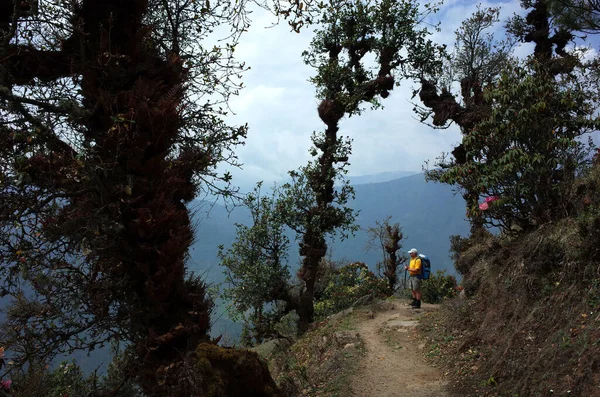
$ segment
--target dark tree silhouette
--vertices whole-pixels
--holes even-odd
[[[315,202],[308,212],[305,231],[300,244],[300,255],[304,258],[298,274],[304,285],[299,311],[299,328],[304,331],[313,320],[314,306],[314,291],[319,265],[327,250],[325,236],[345,222],[333,202],[337,193],[333,183],[348,160],[349,153],[348,146],[338,134],[340,120],[345,116],[358,115],[365,103],[378,104],[378,97],[387,98],[396,83],[395,73],[405,77],[412,75],[412,71],[434,66],[429,61],[437,49],[426,39],[428,32],[419,26],[424,16],[419,12],[418,4],[412,1],[385,1],[375,4],[366,2],[344,1],[335,2],[327,9],[321,22],[325,27],[317,33],[309,51],[305,53],[306,63],[316,68],[319,72],[312,80],[317,87],[321,102],[318,107],[318,113],[326,128],[323,134],[315,134],[313,154],[317,159],[307,170],[308,183],[314,194]],[[377,69],[372,71],[364,62],[364,57],[368,54],[376,55]]]
[[[398,266],[406,261],[406,256],[401,253],[402,246],[402,241],[405,237],[399,223],[390,224],[391,216],[387,216],[383,221],[376,221],[376,226],[367,228],[367,234],[370,236],[367,244],[367,249],[380,249],[382,254],[382,260],[378,265],[379,269],[383,269],[383,276],[387,279],[388,287],[388,294],[392,294],[396,287],[398,280]]]
[[[234,19],[240,23],[233,30],[246,26],[235,7],[224,1],[210,6],[209,2],[129,0],[86,0],[40,5],[39,9],[22,0],[0,6],[0,115],[0,151],[2,159],[0,185],[0,256],[2,281],[1,294],[12,298],[14,306],[8,311],[0,342],[10,350],[16,365],[50,361],[56,354],[97,347],[115,339],[127,342],[135,352],[128,374],[139,382],[148,395],[201,395],[210,389],[214,395],[278,395],[278,391],[264,363],[254,353],[217,347],[208,337],[211,302],[200,279],[186,275],[187,250],[193,238],[187,204],[216,179],[215,164],[229,159],[229,149],[245,136],[245,128],[227,127],[209,101],[201,105],[189,95],[221,93],[224,101],[235,89],[226,77],[221,83],[205,65],[224,65],[225,76],[239,71],[226,48],[211,52],[189,44],[217,25]]]
[[[593,90],[587,88],[597,71],[596,62],[583,63],[576,54],[565,49],[574,36],[568,25],[556,23],[545,0],[532,2],[524,1],[523,6],[531,9],[525,17],[514,17],[507,23],[507,31],[513,39],[507,43],[494,43],[492,36],[483,34],[497,19],[497,10],[479,10],[470,18],[465,21],[457,33],[457,49],[449,63],[459,71],[462,103],[444,85],[438,86],[431,80],[422,80],[419,95],[428,112],[423,112],[424,119],[433,114],[434,126],[445,126],[453,122],[461,128],[464,140],[452,151],[452,158],[440,157],[435,168],[427,171],[426,178],[459,186],[467,205],[467,214],[472,224],[472,235],[477,234],[493,218],[486,202],[479,208],[478,202],[481,195],[487,195],[492,202],[503,196],[507,200],[494,205],[501,212],[491,224],[516,233],[562,217],[569,213],[568,195],[575,177],[584,167],[586,150],[576,139],[596,127],[593,100],[596,96]],[[517,60],[511,61],[510,49],[514,40],[535,43],[533,54],[522,64]],[[503,166],[510,163],[516,164],[514,168]],[[480,38],[475,41],[468,39],[473,36]],[[572,78],[578,74],[577,82]]]

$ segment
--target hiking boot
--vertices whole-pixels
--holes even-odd
[[[412,304],[413,308],[414,309],[420,309],[421,307],[421,302],[420,300],[416,300],[416,302],[413,306]]]
[[[414,307],[417,303],[417,300],[414,298],[413,298],[410,304],[410,306]]]

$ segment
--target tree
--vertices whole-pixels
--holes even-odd
[[[454,152],[454,160],[447,161],[443,156],[437,168],[428,172],[428,178],[460,186],[467,194],[467,215],[480,227],[485,224],[499,226],[506,232],[513,233],[537,227],[541,224],[567,216],[572,212],[569,202],[574,181],[589,160],[589,150],[581,143],[580,138],[598,127],[597,108],[597,95],[591,82],[588,65],[583,64],[575,54],[567,52],[565,47],[573,37],[571,32],[560,26],[551,35],[550,22],[551,17],[545,2],[538,0],[525,19],[516,17],[508,24],[509,32],[524,41],[530,41],[536,44],[533,55],[526,62],[513,61],[513,65],[504,67],[501,73],[479,93],[485,111],[470,121],[469,128],[463,128],[463,142]],[[441,112],[438,101],[441,96],[429,103],[435,111]],[[460,117],[467,113],[458,111],[450,115],[465,125]],[[486,196],[484,203],[478,203],[480,196]],[[446,98],[446,105],[454,100]]]
[[[259,343],[265,339],[280,335],[275,327],[284,316],[293,311],[298,312],[301,302],[302,290],[300,285],[290,276],[288,260],[290,242],[287,235],[295,235],[296,240],[301,240],[309,227],[310,213],[316,202],[314,191],[310,188],[307,173],[311,165],[289,173],[291,181],[280,186],[274,186],[269,196],[261,195],[260,183],[244,202],[251,214],[252,220],[251,226],[237,224],[236,241],[226,250],[220,246],[219,256],[221,260],[221,265],[225,267],[226,281],[232,286],[224,291],[223,298],[232,301],[235,317],[244,319],[245,326],[244,333],[249,344]],[[340,234],[343,238],[357,229],[354,223],[356,213],[346,205],[354,191],[340,172],[336,181],[340,183],[333,202],[335,210],[330,212],[340,219],[338,225],[327,233],[325,238],[333,238]],[[323,276],[321,271],[316,278]]]
[[[95,348],[115,339],[127,342],[134,353],[128,369],[148,395],[194,395],[212,386],[215,394],[235,394],[240,390],[258,395],[274,395],[278,393],[265,365],[252,353],[221,349],[210,343],[208,335],[211,302],[200,279],[187,276],[185,262],[193,234],[186,205],[199,193],[218,186],[215,180],[229,181],[229,175],[217,176],[216,165],[225,161],[236,162],[231,149],[245,136],[247,128],[227,126],[222,120],[223,111],[217,107],[238,89],[231,78],[244,68],[231,58],[237,35],[247,27],[246,3],[145,0],[85,0],[38,3],[37,11],[20,1],[0,6],[0,101],[1,105],[0,140],[1,168],[0,253],[1,295],[13,299],[1,337],[2,344],[10,348],[15,365],[48,363],[56,354]],[[217,26],[229,25],[234,40],[223,46],[203,48],[203,39]],[[192,372],[197,365],[188,360],[208,362],[212,372]]]
[[[476,125],[490,115],[492,106],[484,95],[485,90],[497,80],[500,72],[504,68],[512,61],[511,53],[515,40],[510,38],[499,42],[487,31],[499,22],[499,8],[478,8],[476,12],[462,23],[460,28],[455,32],[456,38],[454,50],[446,61],[444,71],[421,81],[420,98],[425,108],[416,105],[415,109],[423,122],[432,116],[432,125],[437,128],[446,128],[454,122],[460,127],[463,136],[468,135]],[[469,159],[464,147],[464,143],[460,143],[452,152],[452,159],[443,154],[438,160],[434,169],[425,171],[427,179],[446,183],[446,170],[467,163]],[[479,198],[479,191],[475,188],[472,176],[468,174],[461,174],[458,185],[469,209],[477,205]],[[483,221],[477,212],[468,212],[467,216],[471,221],[473,234],[483,226]],[[457,84],[461,90],[453,95],[453,89]]]
[[[314,177],[319,172],[320,164],[315,161],[303,167],[298,171],[289,172],[292,181],[283,185],[280,190],[279,210],[288,227],[296,234],[296,239],[300,241],[300,255],[305,257],[301,266],[296,275],[300,281],[300,287],[294,307],[298,315],[298,328],[300,333],[305,332],[313,320],[312,313],[314,309],[315,285],[319,276],[318,265],[314,269],[315,273],[309,278],[306,273],[305,262],[307,257],[318,260],[319,265],[325,256],[327,248],[326,239],[341,235],[342,240],[358,228],[354,223],[357,213],[347,206],[348,201],[354,197],[354,191],[348,181],[343,178],[346,172],[347,160],[337,166],[333,166],[330,170],[333,180],[339,184],[329,197],[331,201],[323,208],[322,200],[314,186]],[[339,140],[335,146],[335,155],[338,159],[346,158],[350,151],[350,142]],[[322,144],[317,136],[313,134],[313,142],[316,146]],[[320,250],[314,250],[312,246],[317,246]]]
[[[531,229],[572,214],[573,207],[571,202],[575,180],[590,162],[590,147],[580,140],[585,134],[600,128],[600,122],[595,114],[597,105],[592,97],[567,75],[558,83],[553,77],[544,77],[546,70],[538,65],[533,69],[518,66],[506,70],[495,88],[488,93],[496,104],[490,118],[480,123],[477,127],[465,140],[465,149],[474,155],[474,161],[451,171],[448,176],[469,172],[475,180],[475,188],[487,199],[476,207],[468,210],[480,212],[487,224],[499,227],[508,233]]]
[[[390,224],[391,216],[387,216],[383,221],[376,221],[375,227],[370,227],[366,230],[369,237],[367,244],[367,249],[380,249],[382,254],[382,261],[378,264],[378,268],[383,270],[383,276],[387,279],[388,287],[388,293],[391,294],[394,292],[398,279],[397,268],[406,261],[406,257],[399,252],[403,248],[402,241],[405,238],[399,223]]]
[[[597,34],[600,30],[600,2],[597,0],[549,0],[548,3],[551,14],[555,16],[557,23],[571,30],[581,32],[585,34]]]
[[[416,3],[411,1],[385,1],[377,2],[332,1],[326,9],[320,22],[325,27],[317,31],[310,50],[305,52],[305,62],[317,69],[317,75],[311,79],[317,87],[317,94],[321,101],[318,107],[319,116],[326,126],[324,133],[313,135],[314,147],[311,154],[318,159],[308,166],[305,173],[316,201],[308,212],[299,252],[303,259],[298,275],[303,284],[299,313],[301,330],[306,330],[313,320],[314,306],[314,289],[320,262],[327,250],[325,236],[343,224],[344,218],[333,204],[336,194],[334,181],[347,164],[350,152],[342,139],[338,136],[339,122],[345,115],[360,115],[364,102],[378,107],[378,97],[387,98],[396,81],[395,72],[405,77],[417,70],[421,70],[437,49],[426,38],[428,31],[419,27],[423,17]],[[363,60],[368,53],[376,57],[377,69],[370,69]]]
[[[289,267],[287,261],[290,242],[285,234],[286,228],[279,210],[279,203],[276,188],[272,191],[270,196],[261,195],[261,183],[255,189],[243,202],[250,211],[252,226],[236,224],[236,238],[231,247],[225,250],[223,246],[219,246],[220,265],[225,268],[226,281],[231,286],[223,292],[223,298],[232,302],[234,319],[244,319],[244,327],[249,336],[251,344],[260,343],[275,334],[274,327],[281,316],[294,308],[297,300],[293,298]],[[286,306],[283,311],[279,312],[279,302],[283,302]]]
[[[367,265],[361,262],[355,262],[333,269],[324,281],[324,287],[322,292],[315,303],[315,314],[318,319],[323,319],[330,315],[337,313],[348,308],[361,301],[365,303],[365,298],[370,299],[385,297],[386,284],[385,280],[377,277],[370,271]]]

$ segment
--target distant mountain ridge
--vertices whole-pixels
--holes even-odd
[[[449,236],[455,234],[464,235],[468,234],[469,226],[464,217],[465,205],[463,199],[454,194],[450,186],[424,181],[424,174],[416,174],[387,181],[358,184],[354,185],[356,196],[349,206],[359,211],[357,222],[362,228],[355,236],[341,242],[335,241],[330,248],[332,259],[337,260],[344,258],[351,261],[361,261],[367,263],[373,270],[381,255],[379,252],[365,252],[365,246],[368,239],[366,231],[368,227],[374,227],[376,221],[381,221],[389,215],[392,223],[399,222],[406,237],[404,244],[405,250],[414,247],[428,255],[432,259],[433,270],[444,269],[454,272],[448,255],[449,243]],[[229,247],[235,239],[235,223],[248,223],[250,220],[246,208],[236,208],[229,213],[222,205],[215,204],[208,213],[199,210],[193,218],[196,228],[196,239],[190,250],[190,270],[203,274],[209,282],[222,282],[224,277],[218,264],[217,253],[219,244]],[[394,173],[383,173],[378,176],[367,176],[361,180],[382,178]],[[292,244],[291,260],[297,259],[296,250]]]
[[[449,239],[450,235],[468,235],[469,225],[464,217],[465,205],[462,197],[455,195],[450,186],[425,181],[422,173],[385,182],[359,185],[354,186],[356,198],[350,205],[360,211],[357,222],[362,228],[355,237],[333,245],[333,256],[363,261],[372,268],[380,260],[381,254],[377,252],[365,252],[364,247],[368,238],[366,229],[375,226],[375,221],[381,221],[391,215],[391,223],[399,222],[405,236],[404,245],[404,252],[413,247],[429,256],[432,262],[432,270],[447,270],[453,274],[454,270],[448,253],[450,246]]]
[[[387,182],[393,180],[402,178],[413,175],[418,174],[418,172],[412,171],[390,171],[367,175],[353,176],[348,176],[347,178],[353,186],[364,184]]]
[[[389,171],[366,175],[348,176],[345,178],[354,186],[362,184],[378,183],[385,182],[413,175],[418,174],[418,172],[400,170],[402,171]],[[241,180],[235,182],[241,193],[247,193],[252,191],[256,185],[256,182],[252,182],[247,180]],[[282,184],[291,181],[291,179],[287,178],[282,180],[263,180],[262,183],[263,188],[269,189],[275,184]]]
[[[374,227],[376,221],[383,221],[389,214],[392,223],[398,222],[402,228],[405,238],[403,252],[413,247],[428,255],[432,262],[432,271],[445,270],[452,274],[456,274],[448,254],[450,245],[448,236],[456,234],[466,236],[469,230],[469,223],[464,219],[465,205],[463,198],[454,194],[450,186],[425,181],[423,174],[415,174],[381,182],[367,182],[391,176],[393,172],[381,174],[355,178],[350,181],[368,181],[361,184],[355,184],[355,199],[348,205],[359,212],[357,222],[361,229],[352,237],[344,241],[336,241],[328,247],[332,260],[359,261],[366,263],[374,272],[382,254],[377,251],[365,251],[368,236],[366,230],[370,227]],[[192,220],[196,226],[196,239],[190,250],[189,270],[202,274],[208,283],[220,283],[224,281],[223,269],[219,265],[217,254],[219,244],[228,247],[233,243],[235,236],[235,223],[249,224],[250,218],[247,209],[240,207],[228,212],[223,206],[216,204],[208,211],[208,204],[199,201],[194,206],[199,208]],[[213,324],[211,331],[212,336],[223,335],[236,341],[242,326],[227,319],[224,304],[219,304],[212,318]],[[297,245],[292,243],[290,255],[290,267],[297,268],[300,260]]]

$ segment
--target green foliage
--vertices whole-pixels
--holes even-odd
[[[566,45],[573,36],[570,31],[558,29],[551,34],[545,26],[553,22],[544,3],[535,3],[535,7],[526,18],[514,17],[506,28],[517,38],[536,43],[534,54],[524,62],[514,61],[489,76],[487,81],[479,81],[469,89],[461,82],[462,93],[468,115],[459,107],[440,106],[440,102],[449,100],[430,94],[428,105],[442,116],[444,109],[460,109],[443,119],[456,120],[462,128],[463,141],[453,152],[453,159],[449,160],[444,156],[438,159],[437,168],[427,172],[427,177],[432,180],[459,186],[467,199],[467,216],[476,224],[497,226],[507,233],[517,233],[571,215],[574,211],[570,201],[575,180],[587,166],[592,145],[584,145],[582,137],[600,126],[598,115],[598,93],[595,81],[597,69],[593,62],[583,62],[576,53],[566,52]],[[473,20],[467,20],[463,26],[467,26]],[[477,46],[485,50],[484,42]],[[478,202],[483,195],[485,202]]]
[[[285,225],[291,229],[299,240],[311,228],[318,231],[327,237],[338,237],[343,240],[360,228],[355,223],[355,218],[359,214],[347,205],[350,200],[354,199],[354,189],[345,178],[348,162],[343,162],[333,166],[331,172],[332,181],[336,182],[336,187],[331,194],[331,204],[320,210],[322,216],[316,217],[311,215],[317,205],[317,196],[319,189],[312,186],[310,181],[315,179],[319,172],[319,161],[313,161],[297,170],[288,172],[291,181],[280,186],[277,190],[277,209]],[[335,148],[335,156],[341,158],[347,158],[351,151],[351,141],[340,139]],[[313,133],[313,142],[316,147],[323,144],[322,138]]]
[[[79,366],[75,361],[64,361],[53,371],[48,370],[48,367],[37,364],[32,365],[27,371],[18,371],[14,374],[13,381],[13,389],[10,395],[18,397],[32,396],[37,397],[47,396],[50,397],[62,397],[65,395],[86,395],[90,393],[92,389],[92,382],[85,379]]]
[[[264,342],[269,339],[280,336],[277,326],[281,323],[282,319],[286,313],[286,306],[282,301],[269,304],[264,304],[261,308],[253,309],[239,315],[242,321],[242,329],[240,337],[241,346],[250,347],[255,346]]]
[[[289,245],[289,240],[284,234],[285,226],[278,210],[278,202],[275,193],[270,196],[261,195],[259,184],[251,194],[245,199],[245,205],[250,211],[253,224],[249,226],[237,224],[236,239],[230,248],[226,249],[220,245],[218,255],[225,272],[227,283],[231,286],[224,291],[223,298],[232,302],[234,306],[234,315],[240,315],[251,309],[262,308],[264,304],[274,301],[281,295],[281,291],[287,288],[287,283],[290,276],[287,260]]]
[[[49,382],[51,386],[48,396],[51,397],[62,397],[66,394],[81,395],[85,395],[89,393],[91,379],[86,381],[80,368],[75,361],[68,362],[66,361],[60,364],[57,369],[49,374]]]
[[[102,378],[100,384],[102,389],[111,391],[115,397],[143,397],[140,387],[134,380],[134,373],[137,361],[135,351],[131,346],[123,349],[118,343],[113,343],[111,347],[112,356],[112,360],[109,364],[106,373]],[[114,394],[117,389],[118,391]]]
[[[595,114],[597,107],[592,97],[570,78],[566,77],[559,83],[544,76],[544,72],[538,66],[532,70],[517,67],[505,70],[496,89],[489,92],[489,98],[496,103],[492,117],[481,124],[465,140],[466,149],[472,153],[476,161],[465,170],[474,173],[479,181],[476,186],[485,196],[496,196],[501,198],[492,204],[484,216],[490,223],[500,226],[505,230],[515,225],[524,229],[566,216],[570,213],[569,202],[574,181],[584,167],[591,151],[578,138],[600,126],[600,122]]]
[[[423,280],[421,286],[422,300],[425,302],[435,304],[442,303],[445,299],[455,297],[457,293],[457,282],[455,277],[451,275],[447,275],[445,270],[439,270],[431,274],[429,280]]]
[[[296,311],[291,311],[285,315],[280,317],[279,322],[274,325],[274,330],[280,335],[286,338],[291,339],[296,337],[298,333],[298,325],[297,325],[299,317]]]
[[[348,201],[354,198],[354,189],[345,178],[351,146],[348,139],[331,139],[331,134],[318,134],[314,133],[312,137],[313,143],[312,154],[316,156],[318,152],[317,148],[322,149],[322,155],[297,171],[290,171],[291,182],[283,185],[279,190],[279,199],[278,208],[288,227],[295,232],[299,242],[299,252],[303,259],[302,265],[297,275],[303,285],[298,294],[298,303],[296,307],[299,317],[299,331],[304,332],[308,328],[308,324],[313,321],[315,284],[319,283],[320,273],[319,268],[327,249],[326,239],[339,237],[343,240],[358,229],[355,220],[357,213],[347,206]]]
[[[318,74],[310,80],[318,87],[318,97],[337,101],[343,105],[344,110],[349,116],[361,113],[360,104],[365,100],[375,107],[379,106],[379,100],[367,91],[375,89],[375,84],[371,87],[365,86],[365,82],[375,82],[397,68],[404,77],[415,77],[420,73],[431,73],[442,65],[431,61],[440,49],[427,39],[430,32],[420,25],[427,15],[436,10],[435,5],[428,5],[424,14],[419,8],[419,3],[410,0],[396,1],[389,0],[379,1],[359,1],[333,0],[325,10],[320,23],[326,27],[317,31],[311,45],[311,50],[303,53],[306,63],[318,70]],[[383,66],[379,70],[367,66],[361,60],[368,51],[377,57],[376,66]],[[382,97],[387,97],[387,91]]]
[[[467,209],[469,215],[479,213],[489,225],[497,226],[508,232],[532,228],[543,223],[561,218],[569,214],[569,202],[574,181],[585,166],[590,148],[577,139],[600,125],[594,110],[597,109],[590,92],[584,90],[571,77],[565,77],[559,81],[548,76],[540,65],[510,67],[503,72],[497,85],[486,92],[487,100],[494,105],[491,117],[485,120],[464,136],[463,142],[469,161],[462,164],[444,164],[446,168],[429,171],[428,176],[443,183],[467,185],[487,198],[478,208],[474,205]]]
[[[512,55],[511,51],[515,41],[512,37],[499,42],[490,31],[499,20],[499,10],[495,8],[479,8],[456,29],[456,40],[454,50],[448,57],[442,72],[428,80],[421,80],[421,88],[419,96],[425,107],[415,106],[415,110],[424,122],[433,114],[432,123],[435,127],[444,128],[455,122],[464,134],[469,134],[477,124],[489,116],[491,112],[491,105],[484,97],[483,92],[496,81],[501,70],[510,63]],[[445,169],[456,164],[464,164],[470,160],[462,143],[452,150],[453,161],[447,161],[445,153],[439,158],[433,170],[427,170],[426,175],[428,180],[440,181],[440,174],[444,173]],[[468,174],[460,181],[460,190],[469,207],[477,204],[479,194]],[[468,212],[467,216],[471,222],[473,230],[481,229],[482,222],[477,213]]]
[[[588,34],[598,33],[600,30],[600,3],[597,1],[581,0],[548,0],[548,4],[551,8],[551,12],[555,15],[557,23],[561,26]]]
[[[47,365],[33,365],[26,370],[18,370],[14,375],[10,395],[16,397],[56,397],[101,395],[108,392],[116,392],[115,397],[141,397],[140,391],[129,381],[121,382],[122,373],[117,373],[109,368],[108,374],[101,379],[94,373],[88,376],[84,375],[82,370],[75,360],[64,361],[53,370],[49,369]]]
[[[375,297],[385,295],[386,291],[386,280],[376,277],[368,268],[364,263],[356,262],[342,267],[336,271],[331,273],[326,281],[324,291],[315,304],[315,317],[322,318],[348,308],[358,299],[368,295]]]
[[[298,313],[301,333],[305,331],[314,318],[314,288],[320,264],[327,251],[326,235],[344,227],[349,217],[353,217],[352,210],[340,208],[336,205],[352,195],[348,183],[343,183],[341,189],[336,189],[335,182],[346,173],[346,167],[349,163],[350,142],[338,136],[340,120],[344,117],[360,114],[363,103],[378,106],[380,98],[387,98],[394,87],[397,76],[405,77],[427,72],[427,65],[436,64],[430,60],[437,49],[427,38],[429,31],[421,26],[422,19],[432,10],[429,6],[424,14],[420,12],[418,2],[412,0],[398,1],[391,0],[369,1],[332,0],[324,9],[320,22],[322,27],[316,31],[309,50],[304,53],[305,62],[316,69],[318,73],[311,81],[317,86],[317,96],[322,100],[318,107],[318,115],[327,128],[323,133],[313,134],[311,156],[318,157],[303,169],[308,185],[314,195],[315,203],[305,212],[304,230],[299,252],[303,259],[298,276],[304,284]],[[375,63],[367,63],[364,56],[375,56]]]
[[[296,287],[292,282],[287,261],[290,242],[286,234],[291,230],[299,240],[309,228],[317,230],[330,238],[339,235],[343,238],[357,229],[354,220],[356,213],[345,205],[352,196],[354,190],[343,178],[343,173],[338,173],[336,179],[342,183],[333,194],[333,204],[322,211],[328,222],[320,222],[321,218],[310,217],[311,210],[316,204],[315,191],[309,187],[308,172],[316,172],[317,166],[312,163],[298,171],[290,171],[291,181],[281,186],[275,186],[268,195],[260,195],[261,184],[245,199],[245,205],[250,211],[253,225],[236,224],[236,239],[230,248],[226,249],[221,245],[218,253],[228,284],[222,295],[223,299],[233,302],[231,313],[233,319],[243,321],[244,325],[242,340],[245,345],[252,345],[279,333],[277,326],[285,315],[297,307],[299,298]],[[340,150],[349,150],[349,146],[342,144]]]
[[[289,240],[285,233],[286,228],[277,191],[272,191],[270,196],[261,195],[259,183],[253,192],[245,200],[245,205],[250,210],[253,225],[236,224],[236,239],[230,248],[219,247],[220,265],[224,267],[224,271],[228,285],[221,297],[232,302],[230,313],[234,320],[243,320],[244,324],[242,339],[244,344],[251,345],[274,333],[273,326],[285,312],[286,306],[280,300],[290,300],[289,269],[287,262]]]
[[[244,321],[244,340],[248,343],[252,344],[276,333],[274,327],[286,313],[298,304],[298,294],[294,293],[287,261],[290,242],[286,234],[291,230],[300,239],[310,227],[330,237],[340,233],[343,238],[358,228],[354,223],[355,212],[344,205],[353,195],[352,187],[342,178],[342,173],[336,174],[341,182],[341,186],[333,193],[333,204],[322,211],[328,222],[320,222],[320,218],[309,216],[311,208],[316,205],[315,191],[309,187],[308,173],[316,172],[317,166],[312,163],[298,171],[290,171],[291,182],[273,188],[268,196],[260,194],[261,183],[245,200],[245,204],[250,211],[253,222],[251,226],[237,224],[236,240],[228,250],[221,246],[219,252],[220,263],[225,269],[226,281],[230,286],[224,290],[222,297],[233,303],[232,318]],[[349,150],[349,146],[342,144],[340,150]]]
[[[468,18],[463,21],[461,25],[455,32],[455,42],[453,51],[447,55],[444,50],[440,57],[443,63],[443,68],[434,68],[435,74],[429,76],[429,80],[421,80],[420,98],[426,107],[416,105],[414,109],[423,122],[433,115],[432,123],[437,128],[446,128],[453,122],[457,124],[463,133],[467,132],[480,120],[486,116],[489,110],[489,104],[482,100],[482,90],[488,85],[496,81],[501,71],[512,62],[512,50],[516,41],[514,37],[509,36],[501,41],[496,39],[491,31],[499,21],[499,8],[482,8],[478,6],[476,11]],[[458,155],[457,160],[461,161],[462,156]]]
[[[478,6],[477,10],[463,22],[456,32],[455,50],[449,63],[450,69],[453,73],[452,80],[459,82],[466,77],[481,84],[491,82],[511,60],[511,52],[515,39],[510,37],[503,41],[497,41],[489,30],[493,28],[499,21],[500,8],[482,8]]]

